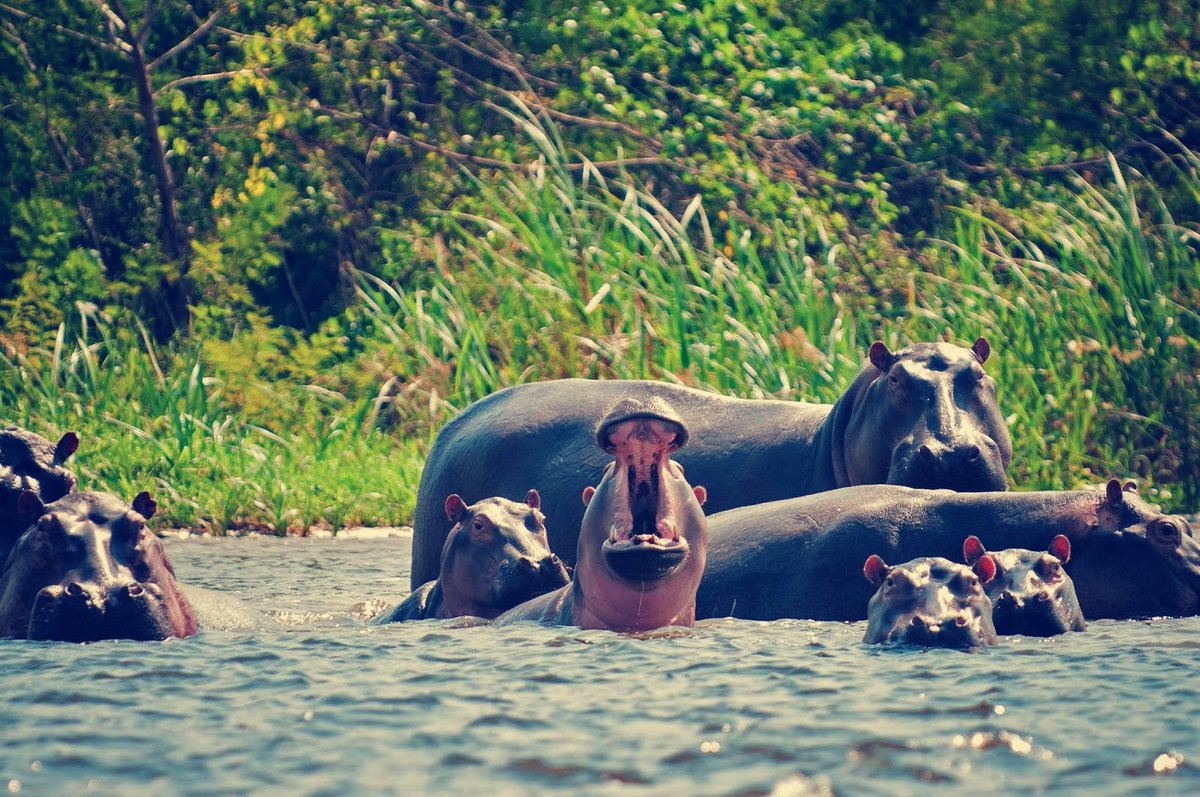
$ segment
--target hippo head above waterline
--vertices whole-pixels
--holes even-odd
[[[56,444],[36,434],[16,427],[0,430],[0,564],[4,560],[15,541],[28,526],[33,518],[21,512],[17,501],[22,492],[31,491],[43,502],[52,502],[74,491],[77,483],[75,475],[64,466],[77,448],[80,441],[74,432],[66,432]]]
[[[1020,548],[1011,548],[999,551],[987,551],[979,537],[971,535],[963,543],[964,560],[972,566],[987,554],[996,564],[996,575],[985,587],[993,606],[993,619],[997,632],[1004,635],[1053,636],[1069,631],[1083,631],[1086,625],[1073,582],[1063,567],[1071,558],[1071,546],[1067,536],[1059,534],[1051,540],[1046,550],[1036,551]]]
[[[868,581],[878,587],[868,606],[868,625],[863,641],[870,644],[896,642],[928,647],[974,648],[996,644],[996,634],[992,618],[992,605],[983,587],[992,580],[996,571],[994,560],[984,553],[971,568],[939,557],[924,557],[890,567],[877,555],[869,556],[864,565],[863,572]]]

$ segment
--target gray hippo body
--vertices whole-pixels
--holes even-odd
[[[1086,624],[1072,580],[1063,567],[1070,560],[1071,550],[1069,541],[1065,535],[1056,535],[1045,550],[1014,548],[988,552],[977,536],[968,537],[963,546],[964,560],[973,566],[986,555],[995,562],[996,576],[986,584],[986,591],[993,604],[993,620],[997,632],[1002,635],[1053,636],[1070,631],[1084,631]]]
[[[157,508],[147,492],[139,494],[131,505],[106,493],[75,492],[44,506],[31,491],[22,494],[22,503],[36,502],[35,522],[20,537],[9,556],[0,579],[0,637],[79,642],[107,639],[157,640],[195,635],[198,627],[191,606],[181,592],[160,542],[144,525]]]
[[[64,465],[78,447],[78,437],[72,432],[66,432],[56,444],[34,433],[15,427],[0,430],[0,565],[4,562],[16,541],[29,525],[33,518],[19,510],[18,499],[22,492],[30,491],[44,503],[50,503],[74,491],[77,485],[76,476]]]
[[[1046,549],[1055,535],[1066,535],[1073,551],[1067,571],[1072,576],[1084,615],[1090,619],[1197,614],[1200,610],[1200,548],[1183,518],[1161,514],[1113,480],[1105,492],[954,493],[883,485],[849,488],[724,512],[709,517],[708,567],[697,598],[698,617],[793,618],[828,620],[862,620],[872,590],[857,575],[864,559],[874,553],[892,562],[926,556],[959,559],[964,539],[971,533],[993,548]]]
[[[692,487],[670,455],[685,443],[689,433],[676,412],[660,398],[625,400],[614,407],[597,428],[594,439],[616,461],[610,461],[597,488],[586,487],[581,494],[586,507],[577,543],[577,562],[571,584],[516,607],[498,618],[496,623],[532,622],[625,632],[643,632],[669,626],[692,626],[695,621],[695,593],[705,566],[706,536],[703,512],[704,489]]]
[[[996,400],[994,384],[981,368],[990,350],[982,338],[970,349],[948,344],[917,344],[893,354],[879,342],[872,347],[868,364],[835,405],[738,399],[659,382],[573,379],[522,385],[502,390],[469,406],[440,431],[422,473],[414,521],[412,586],[436,578],[440,554],[449,526],[440,509],[444,496],[454,491],[486,495],[516,494],[524,485],[537,484],[551,522],[550,549],[571,563],[583,513],[578,497],[590,477],[607,463],[606,455],[592,445],[594,421],[621,399],[661,399],[671,405],[696,439],[678,459],[693,484],[705,484],[711,495],[710,511],[718,511],[857,484],[890,483],[968,490],[1003,490],[1012,447]]]
[[[522,504],[499,497],[488,498],[469,506],[455,493],[445,500],[446,515],[454,525],[445,543],[438,578],[421,586],[397,606],[374,620],[375,624],[427,619],[445,619],[468,616],[490,619],[530,599],[565,585],[569,580],[565,565],[549,550],[539,494],[531,489]]]
[[[867,581],[878,588],[867,605],[868,624],[863,641],[869,644],[897,643],[929,647],[944,647],[970,649],[997,644],[997,636],[992,617],[992,604],[984,588],[994,577],[996,571],[994,561],[985,554],[969,567],[938,557],[922,557],[900,565],[889,566],[876,554],[868,558],[862,570]]]

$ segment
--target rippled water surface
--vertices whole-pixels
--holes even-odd
[[[280,626],[248,632],[208,631],[193,639],[157,643],[111,642],[83,645],[0,641],[0,790],[30,794],[405,794],[523,795],[532,793],[760,795],[1005,792],[1200,793],[1200,694],[1194,672],[1200,660],[1200,619],[1093,623],[1087,632],[1052,640],[1004,638],[1000,647],[980,654],[872,648],[861,645],[862,623],[708,621],[696,629],[637,638],[567,629],[466,627],[445,621],[367,628],[349,610],[367,598],[400,598],[408,581],[408,540],[235,540],[167,542],[181,581],[227,591],[279,613]]]

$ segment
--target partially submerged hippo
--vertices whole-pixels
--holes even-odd
[[[569,582],[567,570],[558,557],[549,551],[538,491],[530,490],[522,504],[499,497],[489,498],[468,506],[458,494],[452,494],[445,501],[445,514],[454,525],[445,543],[438,579],[422,586],[397,606],[374,620],[378,624],[412,620],[469,616],[491,619],[523,602],[561,587]]]
[[[144,525],[158,507],[148,493],[140,493],[131,505],[105,493],[77,492],[45,505],[30,491],[19,498],[24,509],[38,518],[16,542],[0,580],[0,637],[82,642],[110,639],[154,640],[195,635],[197,628],[192,609],[180,591],[158,539]]]
[[[828,620],[862,620],[870,593],[857,574],[861,561],[874,552],[891,561],[906,561],[923,555],[958,559],[965,534],[974,531],[996,548],[1047,549],[1057,534],[1070,540],[1072,555],[1066,571],[1072,576],[1084,616],[1091,619],[1200,614],[1200,548],[1184,518],[1163,515],[1113,479],[1103,492],[954,493],[887,486],[854,487],[710,515],[708,565],[697,599],[698,617],[793,618]]]
[[[923,557],[895,566],[888,566],[880,556],[872,554],[864,563],[863,573],[869,583],[878,588],[867,605],[868,624],[864,639],[867,644],[895,642],[931,647],[974,648],[996,644],[996,629],[993,625],[992,605],[984,588],[995,577],[996,565],[985,553],[970,568],[939,557]]]
[[[1070,560],[1071,548],[1068,538],[1060,534],[1051,539],[1046,549],[1036,551],[1020,548],[988,552],[978,537],[972,535],[963,542],[963,555],[967,564],[974,566],[986,556],[995,561],[996,575],[985,587],[993,606],[993,619],[997,632],[1003,635],[1054,636],[1069,631],[1084,631],[1086,624],[1072,580],[1062,567]]]
[[[18,499],[23,491],[31,491],[44,502],[52,502],[75,490],[77,482],[74,474],[65,468],[65,464],[78,447],[78,438],[74,432],[65,432],[56,445],[36,434],[16,427],[0,430],[0,565],[4,561],[17,539],[31,523],[32,517],[22,514],[18,506]]]
[[[444,496],[457,490],[480,495],[515,495],[529,483],[539,485],[547,515],[555,520],[550,532],[551,549],[568,561],[573,556],[582,510],[577,499],[589,476],[606,464],[602,454],[591,447],[593,421],[622,398],[661,399],[672,405],[697,440],[680,459],[694,481],[707,485],[714,495],[713,512],[858,484],[886,483],[961,490],[1003,490],[1012,449],[1008,431],[997,405],[995,383],[982,369],[991,349],[982,337],[970,349],[944,343],[920,343],[893,353],[879,341],[872,346],[865,367],[835,405],[736,399],[674,385],[647,381],[596,381],[575,379],[527,384],[502,390],[469,406],[440,432],[423,470],[415,513],[412,568],[412,587],[436,578],[441,549],[449,527],[440,509]]]
[[[616,459],[608,464],[598,487],[583,489],[585,509],[577,545],[577,562],[571,583],[503,614],[496,622],[534,621],[549,625],[568,625],[625,632],[647,631],[668,626],[693,626],[696,590],[705,566],[706,544],[705,521],[701,507],[705,499],[704,487],[691,488],[680,466],[669,457],[687,442],[688,431],[676,412],[661,398],[623,400],[601,421],[594,435],[597,444]]]

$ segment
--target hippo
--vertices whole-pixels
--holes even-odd
[[[992,581],[996,572],[996,564],[987,554],[982,554],[970,568],[939,557],[923,557],[895,566],[888,566],[880,556],[873,554],[864,562],[863,573],[868,582],[878,588],[867,606],[868,625],[863,640],[867,644],[902,643],[926,647],[975,648],[997,644],[997,634],[993,622],[993,608],[984,586]]]
[[[643,632],[669,626],[693,626],[695,618],[695,593],[705,566],[706,530],[702,506],[706,497],[704,488],[690,486],[681,467],[669,457],[687,442],[687,428],[673,408],[659,397],[636,397],[619,402],[598,425],[595,435],[596,444],[615,459],[607,465],[598,487],[587,487],[581,492],[585,509],[577,544],[577,564],[570,584],[514,608],[497,619],[498,624],[526,621],[626,632]]]
[[[17,539],[29,525],[33,518],[21,514],[18,507],[18,497],[28,489],[46,503],[54,501],[76,490],[76,476],[64,466],[67,461],[78,448],[79,440],[74,432],[65,432],[56,445],[36,434],[17,427],[9,427],[0,431],[0,563],[4,562]]]
[[[1074,587],[1074,582],[1062,567],[1070,560],[1071,550],[1070,542],[1065,535],[1060,534],[1051,539],[1046,549],[1038,551],[1018,548],[989,552],[977,536],[969,536],[963,543],[963,557],[968,565],[974,565],[987,555],[995,561],[996,577],[986,584],[986,590],[993,605],[993,619],[997,632],[1003,635],[1054,636],[1070,631],[1084,631],[1086,624]]]
[[[158,507],[149,494],[143,491],[129,504],[107,493],[76,491],[46,505],[30,490],[19,498],[23,510],[38,518],[17,541],[0,576],[0,637],[79,642],[107,639],[155,640],[195,635],[197,628],[193,610],[180,590],[159,540],[145,526]]]
[[[439,578],[424,585],[397,606],[374,620],[378,624],[412,620],[469,616],[492,619],[521,603],[567,584],[570,578],[560,559],[549,551],[538,491],[529,489],[523,504],[498,497],[488,498],[468,506],[458,494],[452,494],[445,501],[445,514],[454,525],[445,543]]]
[[[970,349],[945,343],[920,343],[892,353],[881,341],[872,345],[862,371],[834,405],[772,400],[735,399],[671,384],[643,381],[566,379],[510,387],[475,402],[448,423],[438,435],[423,470],[415,511],[411,586],[436,578],[442,544],[449,528],[440,509],[444,496],[458,489],[484,495],[518,494],[525,484],[538,484],[546,514],[554,520],[549,534],[550,548],[571,564],[582,514],[577,495],[607,460],[590,445],[593,421],[622,398],[660,398],[675,408],[698,440],[679,459],[695,483],[705,484],[713,495],[712,512],[860,484],[885,483],[960,490],[1004,490],[1012,449],[1008,430],[997,404],[995,383],[982,369],[992,350],[982,337]]]
[[[1066,567],[1073,580],[1083,614],[1090,619],[1200,614],[1200,548],[1184,518],[1161,514],[1114,478],[1102,491],[952,493],[885,485],[852,487],[710,515],[708,566],[697,597],[698,618],[733,616],[750,619],[860,620],[870,595],[865,583],[855,577],[860,562],[873,552],[896,562],[929,555],[955,560],[962,554],[962,539],[973,530],[992,547],[1046,550],[1057,535],[1068,537],[1072,554]]]

